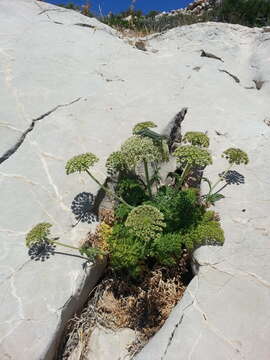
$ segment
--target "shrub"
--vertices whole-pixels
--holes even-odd
[[[125,271],[134,278],[138,277],[141,271],[142,255],[142,248],[141,244],[133,235],[129,233],[127,228],[123,225],[117,224],[113,226],[112,233],[108,239],[109,250],[110,252],[110,263],[113,269],[117,271]]]
[[[141,184],[137,183],[139,182],[132,178],[125,177],[125,178],[120,179],[117,185],[116,190],[117,194],[119,195],[132,206],[136,206],[142,204],[142,202],[146,200],[147,196]]]
[[[257,27],[263,26],[270,25],[270,4],[269,0],[223,0],[220,6],[216,10],[216,16],[218,21],[238,24],[246,26],[259,26]]]
[[[193,251],[200,246],[205,245],[222,245],[224,242],[224,233],[221,227],[219,222],[215,221],[209,221],[200,224],[194,229],[184,235],[184,240],[185,245],[189,251]]]
[[[183,237],[180,233],[168,233],[162,235],[154,241],[152,247],[151,251],[151,255],[156,259],[159,264],[167,266],[171,266],[176,265],[178,259],[180,259],[182,251],[184,246]]]
[[[164,216],[164,220],[166,224],[165,232],[174,232],[178,230],[182,230],[196,225],[200,220],[204,211],[204,210],[198,203],[198,191],[195,189],[189,189],[180,191],[171,187],[165,186],[160,188],[158,192],[154,197],[153,201],[147,203],[158,208],[162,212]]]
[[[115,211],[116,218],[118,223],[124,223],[132,209],[124,204],[119,204]]]

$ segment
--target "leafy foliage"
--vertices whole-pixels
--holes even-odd
[[[209,137],[205,134],[201,132],[187,132],[183,138],[183,142],[187,142],[194,146],[196,146],[208,148],[210,143]]]
[[[219,222],[215,221],[207,221],[200,224],[195,228],[189,232],[185,234],[183,240],[185,244],[189,251],[192,251],[198,247],[202,245],[222,245],[224,242],[224,233],[221,227]]]
[[[44,222],[38,224],[31,229],[26,236],[25,243],[26,241],[26,246],[29,247],[36,243],[40,243],[48,240],[48,238],[50,234],[50,228],[53,226],[49,223]]]
[[[220,6],[216,10],[216,17],[218,21],[230,23],[239,24],[252,27],[259,27],[263,26],[270,25],[270,2],[267,0],[223,0]]]
[[[198,189],[182,187],[189,184],[184,182],[191,171],[203,168],[212,163],[212,158],[207,148],[209,144],[209,139],[207,135],[201,132],[186,132],[183,141],[191,144],[178,147],[173,154],[181,168],[172,173],[178,179],[173,186],[160,186],[161,178],[159,172],[162,165],[168,158],[168,139],[150,129],[156,126],[152,121],[136,124],[133,130],[133,135],[124,142],[119,151],[113,152],[107,159],[106,166],[109,174],[117,174],[117,185],[107,189],[88,169],[98,161],[96,155],[89,153],[82,154],[69,159],[66,165],[66,174],[85,171],[107,193],[110,198],[115,198],[118,202],[113,210],[107,210],[100,216],[101,222],[94,233],[90,233],[86,243],[79,248],[53,240],[48,240],[51,225],[47,223],[42,223],[33,228],[26,236],[26,243],[28,247],[41,244],[32,250],[31,256],[44,258],[54,253],[54,249],[56,245],[64,246],[76,250],[92,261],[105,255],[109,255],[109,264],[112,269],[130,275],[133,279],[141,276],[143,272],[150,272],[157,264],[167,267],[177,267],[181,262],[181,257],[186,260],[190,253],[199,246],[207,244],[222,244],[224,240],[224,235],[219,223],[218,215],[211,211],[206,211],[206,205],[202,205]],[[229,183],[240,183],[239,173],[237,179],[228,179],[229,169],[221,174],[218,182],[212,186],[211,182],[205,178],[209,186],[208,203],[214,203],[223,197],[219,192],[213,193],[212,191],[220,181],[226,181],[226,187]],[[230,148],[223,153],[231,165],[244,163],[248,162],[247,154],[240,149]],[[145,178],[141,177],[138,170],[143,163]]]
[[[156,238],[154,242],[153,242],[151,254],[156,259],[159,264],[167,266],[172,266],[176,264],[180,257],[183,250],[184,245],[183,236],[179,233],[169,233],[159,236],[161,237]]]
[[[131,211],[131,208],[125,205],[125,204],[121,204],[116,208],[115,213],[116,217],[119,223],[124,223],[128,216]]]
[[[110,262],[113,269],[117,271],[126,271],[133,277],[138,277],[141,271],[142,248],[141,244],[133,235],[129,233],[127,228],[122,224],[114,225],[112,233],[108,240],[108,242],[110,253]]]
[[[75,156],[69,160],[67,162],[65,167],[67,176],[68,175],[77,172],[83,172],[87,170],[100,160],[92,153],[87,153],[79,155]]]
[[[102,221],[98,227],[98,231],[100,238],[101,242],[100,246],[99,246],[101,250],[106,251],[107,251],[109,237],[111,236],[113,229],[112,231],[112,226],[109,225]]]
[[[210,205],[215,205],[216,202],[221,200],[225,198],[225,196],[221,194],[217,193],[212,193],[214,194],[208,194],[204,196],[205,202],[207,206]]]
[[[181,229],[186,229],[195,225],[199,222],[202,216],[204,210],[198,203],[198,191],[195,189],[189,189],[181,191],[172,187],[165,186],[160,188],[158,192],[154,197],[154,199],[150,202],[146,203],[156,207],[163,213],[166,226],[165,232],[174,232]]]
[[[146,200],[147,196],[141,184],[139,184],[137,180],[133,178],[126,177],[122,177],[124,178],[120,179],[117,185],[116,190],[117,194],[119,195],[132,206],[136,206],[142,204],[142,202]]]
[[[88,245],[82,245],[84,246],[80,247],[79,251],[81,255],[85,255],[91,261],[95,261],[97,257],[104,255],[103,251],[101,249],[97,248],[91,247]]]

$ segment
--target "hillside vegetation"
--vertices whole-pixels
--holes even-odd
[[[101,14],[95,15],[91,10],[89,5],[79,7],[70,2],[61,6],[81,12],[85,15],[90,17],[94,17],[106,24],[120,31],[132,30],[138,34],[143,35],[157,32],[161,32],[178,26],[189,25],[194,23],[212,21],[237,24],[252,27],[262,27],[270,25],[270,0],[223,0],[222,4],[215,4],[212,8],[203,11],[199,14],[191,13],[184,10],[173,14],[161,14],[157,11],[151,11],[146,15],[140,10],[129,9],[120,13],[116,14],[111,13],[105,16]]]

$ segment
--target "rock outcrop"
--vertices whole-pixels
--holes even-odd
[[[166,11],[161,12],[160,14],[156,15],[156,19],[157,18],[164,16],[168,16],[187,15],[193,15],[200,16],[206,11],[210,11],[212,10],[221,3],[221,0],[196,0],[192,2],[189,5],[184,8],[182,8],[166,12]]]
[[[84,175],[66,177],[64,168],[65,163],[71,156],[90,150],[101,159],[94,172],[102,181],[106,177],[104,165],[106,158],[129,135],[133,125],[139,121],[156,121],[161,132],[183,107],[188,107],[188,113],[182,127],[186,130],[208,131],[215,160],[207,175],[212,179],[225,167],[220,157],[222,151],[231,146],[242,147],[250,156],[250,166],[239,170],[245,177],[245,185],[229,186],[224,192],[227,198],[217,205],[226,235],[225,248],[200,248],[195,256],[198,272],[183,298],[161,330],[137,357],[142,360],[155,359],[252,359],[268,360],[270,351],[269,341],[270,329],[269,319],[270,273],[269,229],[270,157],[269,146],[270,128],[265,121],[270,115],[269,97],[270,93],[270,32],[258,29],[250,29],[235,25],[207,23],[174,29],[162,35],[149,37],[145,47],[156,51],[142,51],[120,39],[115,31],[93,19],[87,18],[75,12],[32,0],[1,0],[0,5],[0,80],[1,104],[0,131],[1,135],[0,154],[0,246],[1,250],[0,279],[1,318],[0,325],[0,359],[7,360],[52,359],[61,332],[66,321],[81,305],[102,271],[102,264],[82,270],[83,259],[69,255],[58,254],[43,262],[30,261],[24,243],[24,237],[33,225],[44,220],[52,223],[54,233],[71,244],[78,244],[90,228],[85,215],[83,223],[71,209],[71,204],[78,194],[96,193],[97,187]],[[224,63],[200,56],[202,49],[223,59]],[[254,81],[263,85],[257,90]],[[240,79],[238,83],[228,73]]]

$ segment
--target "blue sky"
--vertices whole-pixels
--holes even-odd
[[[151,10],[166,11],[180,8],[185,6],[193,0],[137,0],[135,8],[142,10],[145,14]],[[100,4],[103,14],[107,14],[110,10],[115,13],[125,10],[130,6],[131,0],[93,0],[89,2],[92,4],[92,10],[97,13]],[[61,4],[71,2],[78,5],[81,5],[87,2],[87,0],[47,0],[45,1],[54,4]]]

